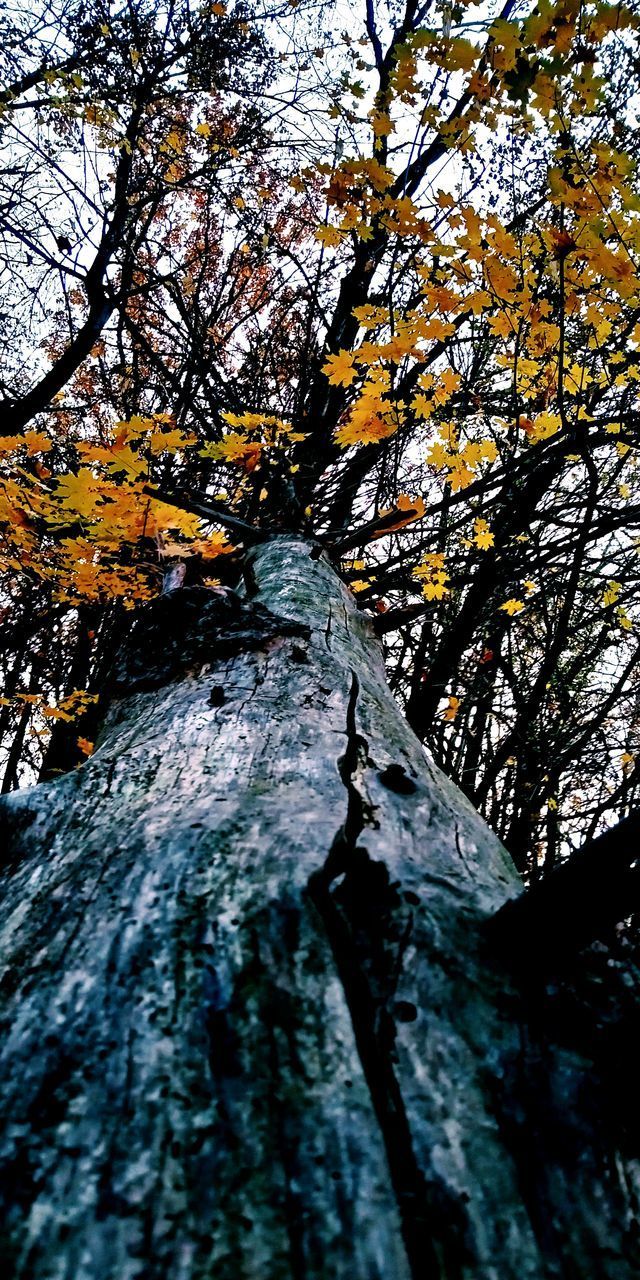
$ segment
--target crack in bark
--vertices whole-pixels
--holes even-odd
[[[331,634],[333,617],[332,612],[332,605],[330,601],[329,606],[327,624],[325,630],[325,643],[326,647],[330,652],[331,648]]]
[[[358,842],[367,826],[373,826],[371,808],[356,783],[358,772],[368,759],[368,744],[357,729],[357,706],[360,688],[357,674],[353,671],[346,717],[347,749],[338,761],[338,769],[347,793],[347,814],[332,843],[325,864],[308,878],[308,892],[324,924],[347,1002],[359,1057],[386,1152],[409,1267],[413,1280],[441,1280],[442,1272],[434,1244],[435,1222],[429,1203],[425,1179],[417,1161],[401,1090],[394,1068],[395,1026],[388,1007],[394,994],[412,923],[406,919],[406,908],[383,863],[374,861]]]
[[[338,762],[338,767],[341,779],[347,791],[347,814],[342,834],[345,850],[355,849],[357,840],[367,823],[368,815],[363,796],[354,782],[360,763],[366,763],[368,751],[368,743],[358,732],[356,715],[360,688],[357,674],[352,671],[352,678],[346,716],[346,735],[347,743],[345,752]]]
[[[459,830],[459,825],[454,816],[453,820],[455,844],[461,862],[468,876],[472,878],[472,871],[468,864],[461,844]]]

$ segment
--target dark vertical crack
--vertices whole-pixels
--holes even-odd
[[[328,650],[332,649],[331,648],[332,613],[332,605],[330,601],[327,624],[325,630],[325,643]]]
[[[406,918],[406,908],[383,863],[374,861],[359,841],[367,826],[373,825],[372,811],[356,782],[359,769],[367,762],[368,744],[357,729],[358,678],[353,671],[346,718],[346,748],[337,765],[347,793],[347,814],[335,837],[324,865],[309,878],[308,888],[311,899],[324,922],[351,1017],[357,1049],[385,1147],[409,1267],[414,1280],[441,1280],[442,1272],[434,1244],[436,1225],[429,1202],[426,1183],[416,1158],[401,1090],[394,1069],[395,1028],[389,1007],[394,995],[402,949],[406,946],[410,925]]]
[[[348,802],[346,820],[339,834],[344,851],[354,850],[359,836],[365,827],[367,820],[364,800],[354,780],[360,765],[366,762],[368,747],[366,740],[358,733],[356,713],[360,689],[357,674],[353,671],[346,716],[346,750],[337,763],[341,779],[347,791]]]
[[[461,844],[459,832],[459,826],[454,816],[453,820],[455,844],[461,862],[467,874],[472,878],[472,872],[468,864]]]

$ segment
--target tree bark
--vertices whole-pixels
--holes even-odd
[[[521,886],[505,851],[460,792],[431,765],[388,691],[373,629],[316,546],[281,536],[249,552],[251,591],[246,600],[197,588],[173,592],[141,611],[113,674],[111,706],[94,756],[72,774],[4,799],[0,811],[6,860],[1,882],[2,997],[0,1247],[9,1280],[539,1280],[628,1280],[638,1274],[638,1126],[629,1018],[638,1005],[634,965],[593,949],[574,969],[544,986],[515,978],[484,941],[483,925]]]

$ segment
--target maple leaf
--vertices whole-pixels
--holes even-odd
[[[610,580],[602,596],[601,601],[602,605],[606,607],[615,604],[618,599],[621,589],[621,582]]]
[[[448,69],[455,70],[470,71],[475,65],[481,51],[464,38],[460,37],[446,42],[446,64]]]
[[[441,442],[437,441],[431,446],[427,456],[427,460],[430,464],[439,468],[448,465],[453,456],[447,446]]]
[[[524,609],[524,602],[515,598],[511,598],[498,607],[506,612],[510,617],[520,612]]]
[[[454,370],[447,368],[439,376],[437,388],[434,395],[434,400],[436,404],[442,404],[452,396],[456,389],[460,386],[461,378]]]
[[[190,433],[186,433],[177,428],[167,432],[158,432],[151,435],[149,442],[149,447],[152,453],[157,454],[164,452],[174,453],[187,447],[197,443],[197,437]]]
[[[334,248],[341,244],[344,233],[337,228],[329,224],[318,226],[314,232],[314,238],[326,247]]]
[[[442,600],[445,595],[449,594],[450,588],[446,585],[449,580],[449,576],[444,569],[445,557],[443,553],[430,553],[424,557],[423,561],[412,570],[412,575],[422,582],[422,588],[423,594],[427,600]]]
[[[416,415],[424,419],[428,419],[433,412],[433,402],[427,396],[422,393],[418,393],[411,401],[411,407]]]
[[[395,126],[387,113],[374,108],[369,114],[369,118],[376,138],[379,138],[390,135],[394,130]]]
[[[395,511],[399,513],[406,512],[407,514],[390,524],[385,523],[385,528],[373,534],[374,538],[381,537],[405,527],[409,524],[423,518],[426,510],[424,500],[420,497],[413,499],[405,494],[400,494],[397,500],[396,507],[379,511],[379,518],[384,519]]]
[[[100,490],[100,483],[94,475],[92,471],[86,468],[81,468],[76,474],[70,473],[57,479],[55,483],[55,495],[63,509],[60,513],[59,520],[65,521],[69,512],[87,518],[94,514]]]
[[[494,535],[490,532],[488,524],[486,520],[478,518],[474,522],[474,531],[475,535],[473,540],[478,547],[482,550],[487,550],[494,545]]]
[[[562,420],[558,413],[546,411],[536,416],[530,429],[524,427],[530,442],[537,443],[550,437],[557,433],[562,427]]]
[[[0,454],[10,453],[26,446],[28,456],[49,452],[53,447],[49,437],[42,432],[29,430],[22,435],[0,437]]]
[[[18,435],[14,436],[8,436],[0,437],[0,455],[13,453],[23,445],[23,437]]]
[[[321,369],[332,385],[348,386],[356,379],[358,371],[354,366],[354,357],[352,353],[346,350],[341,350],[336,354],[330,355]]]
[[[515,330],[510,317],[505,311],[496,316],[490,317],[487,323],[492,333],[503,338],[508,338],[514,335]]]
[[[454,493],[458,492],[471,484],[474,478],[474,472],[467,464],[462,454],[451,456],[446,460],[451,468],[446,478]]]
[[[460,704],[460,700],[457,696],[450,695],[448,698],[448,706],[443,710],[442,715],[443,720],[451,722],[454,721],[458,713]]]
[[[216,558],[221,555],[225,555],[234,551],[234,547],[228,540],[225,534],[221,532],[214,532],[206,538],[198,538],[192,541],[188,549],[191,554],[199,554],[206,560]]]
[[[53,447],[49,438],[42,432],[33,430],[25,431],[24,438],[24,442],[27,448],[27,452],[29,456],[35,454],[49,452]]]
[[[41,709],[43,715],[47,718],[66,721],[68,722],[72,721],[73,716],[67,713],[59,707],[43,705]]]
[[[366,329],[373,328],[388,322],[390,313],[388,308],[368,304],[363,306],[355,308],[352,313],[362,327]]]
[[[261,442],[248,439],[239,433],[231,432],[221,441],[208,443],[199,450],[199,456],[212,459],[232,462],[241,466],[249,472],[254,470],[259,460],[264,447]]]
[[[364,414],[360,413],[352,413],[347,422],[337,429],[335,435],[336,442],[343,448],[356,445],[366,445],[389,437],[394,434],[397,429],[397,424],[375,413]]]

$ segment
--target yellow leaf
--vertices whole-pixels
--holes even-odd
[[[199,456],[232,462],[241,466],[249,472],[255,469],[264,446],[259,442],[249,440],[237,433],[231,432],[222,441],[210,443],[199,450]]]
[[[475,65],[480,53],[479,49],[464,38],[455,38],[448,41],[445,46],[446,50],[445,56],[447,69],[467,71],[471,70]]]
[[[522,611],[525,607],[523,602],[514,598],[510,598],[499,607],[511,616],[512,616]]]
[[[184,136],[173,129],[168,135],[166,139],[165,148],[180,154],[184,151],[186,144]]]
[[[341,242],[344,234],[338,229],[330,225],[321,225],[314,232],[314,238],[326,247],[337,247]]]
[[[369,114],[370,121],[376,138],[390,135],[394,130],[394,125],[387,113],[374,108]]]
[[[527,431],[528,439],[535,444],[556,434],[561,429],[562,421],[559,414],[552,412],[544,412],[537,415],[533,420],[533,424],[530,430]]]
[[[412,576],[421,581],[423,594],[427,600],[442,600],[445,595],[449,594],[450,588],[446,585],[449,580],[449,576],[444,569],[445,557],[443,553],[430,553],[424,557],[423,561],[412,570]]]
[[[195,539],[191,544],[190,549],[194,554],[199,555],[206,560],[217,558],[218,556],[232,553],[235,547],[228,540],[226,534],[218,531],[211,534],[208,537]]]
[[[160,432],[152,434],[149,440],[149,447],[152,453],[157,454],[164,452],[174,453],[187,447],[197,443],[197,437],[190,433],[186,433],[177,428],[167,432]]]
[[[461,382],[460,375],[450,368],[446,368],[439,376],[437,389],[434,398],[436,404],[441,404],[450,397],[459,386]]]
[[[354,359],[353,354],[345,350],[341,350],[336,354],[330,355],[326,363],[322,366],[322,370],[332,385],[349,386],[357,376],[357,370],[354,366]]]
[[[100,487],[99,482],[90,470],[82,467],[77,474],[70,473],[57,479],[56,484],[56,495],[65,509],[81,516],[88,517],[94,513]]]
[[[6,436],[0,437],[0,454],[11,453],[21,447],[24,441],[22,435],[17,435],[13,436]]]
[[[615,604],[619,596],[621,588],[621,583],[613,580],[610,580],[607,587],[604,592],[601,599],[601,603],[605,607]]]
[[[398,424],[374,412],[368,415],[362,414],[357,409],[349,417],[346,423],[337,429],[335,436],[336,441],[343,449],[351,446],[369,444],[389,437],[395,433]]]
[[[472,482],[474,478],[474,472],[466,463],[462,455],[456,455],[449,458],[448,463],[451,468],[446,477],[447,482],[451,484],[452,490],[455,493],[469,486]]]
[[[382,518],[392,514],[395,509],[399,515],[399,519],[393,523],[385,525],[384,529],[374,535],[374,537],[380,537],[403,528],[409,524],[423,518],[425,511],[425,501],[420,497],[413,499],[405,494],[400,494],[395,508],[387,511],[381,510],[378,515]],[[403,517],[400,512],[407,512]]]
[[[487,550],[494,545],[494,536],[490,531],[487,521],[477,518],[474,522],[474,528],[475,536],[473,540],[478,547],[482,550]]]
[[[453,455],[443,443],[439,442],[435,442],[431,447],[427,455],[427,461],[432,465],[439,468],[449,464]]]
[[[493,316],[488,319],[488,326],[495,335],[505,338],[513,336],[516,330],[507,313],[503,312],[497,316]]]
[[[417,416],[427,420],[430,417],[434,408],[433,403],[427,396],[422,393],[418,393],[411,402],[411,407]]]
[[[368,304],[363,306],[355,308],[352,313],[362,328],[367,329],[373,328],[388,322],[389,318],[389,310],[385,307]]]

